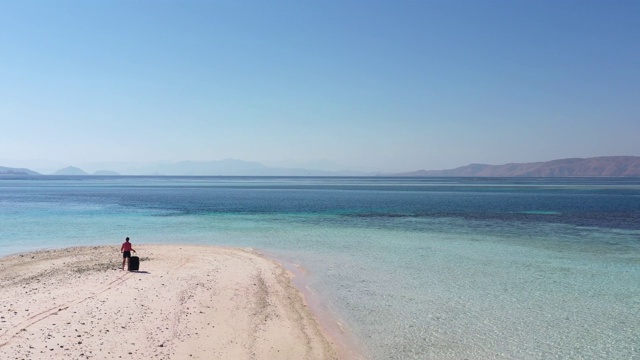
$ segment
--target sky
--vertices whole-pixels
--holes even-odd
[[[204,1],[132,0],[123,1],[0,0],[0,166],[37,167],[52,163],[78,166],[90,162],[210,161],[230,158],[279,165],[326,163],[341,169],[384,171],[447,169],[474,163],[496,164],[543,161],[564,158],[640,154],[640,1],[503,0],[382,1],[370,0],[277,1],[217,0]]]

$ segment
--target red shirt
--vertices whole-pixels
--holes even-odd
[[[130,242],[126,242],[124,243],[123,243],[121,248],[121,252],[127,251],[131,251],[132,250],[132,246]]]

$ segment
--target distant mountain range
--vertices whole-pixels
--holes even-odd
[[[93,175],[107,176],[112,175],[203,176],[393,176],[416,177],[640,177],[640,157],[632,156],[611,156],[605,157],[563,159],[544,162],[528,163],[514,163],[499,165],[473,164],[449,170],[422,170],[410,172],[391,174],[378,174],[349,171],[332,171],[269,167],[259,163],[232,159],[203,162],[186,161],[174,163],[150,164],[131,167],[122,172],[107,170],[94,171]],[[0,167],[0,175],[42,175],[36,172],[23,168],[16,168]],[[69,166],[53,173],[52,175],[91,175],[80,168]]]
[[[18,168],[0,167],[0,175],[43,175],[39,173],[25,168]],[[70,166],[56,171],[51,175],[91,175],[79,168]],[[95,175],[120,175],[119,173],[111,171],[97,171],[92,174]]]
[[[111,163],[104,163],[97,166],[110,165],[119,170],[98,170],[91,173],[77,167],[70,166],[54,171],[50,175],[80,176],[97,175],[103,176],[116,175],[170,176],[373,176],[377,174],[372,173],[353,171],[337,171],[296,168],[269,167],[257,162],[253,162],[233,159],[199,162],[193,161],[184,161],[173,163]],[[26,169],[0,168],[0,174],[40,175],[39,173]],[[91,164],[91,168],[96,168],[96,164]]]
[[[576,158],[562,159],[544,162],[528,163],[513,163],[500,165],[473,164],[449,170],[421,170],[413,172],[394,174],[396,176],[427,177],[640,177],[640,157],[632,156],[610,156],[608,157]]]
[[[248,161],[233,159],[222,159],[224,160],[206,161],[184,161],[172,163],[130,164],[126,166],[119,164],[113,164],[114,168],[118,169],[118,172],[124,175],[156,175],[179,176],[356,176],[375,175],[370,173],[351,171],[338,171],[318,170],[299,168],[269,167],[257,162]]]
[[[71,166],[58,170],[51,175],[64,175],[79,176],[86,175],[115,176],[120,175],[119,173],[111,171],[103,170],[97,171],[92,174],[90,174],[79,168]]]

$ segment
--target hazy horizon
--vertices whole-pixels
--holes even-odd
[[[364,3],[347,0],[316,3],[295,2],[219,1],[212,2],[122,1],[4,2],[0,4],[0,166],[25,167],[40,172],[100,162],[168,162],[237,159],[278,167],[300,166],[320,169],[396,172],[455,168],[473,163],[494,164],[539,162],[565,158],[629,155],[640,156],[640,104],[634,95],[640,93],[638,2],[558,1],[515,2],[451,1],[372,1]]]
[[[288,159],[272,162],[258,162],[250,160],[226,158],[228,159],[216,159],[196,161],[186,159],[177,161],[162,160],[145,162],[137,161],[103,161],[93,162],[73,163],[62,161],[52,161],[39,159],[33,160],[20,160],[0,159],[0,166],[15,168],[26,168],[44,174],[52,173],[56,171],[69,167],[79,168],[89,173],[102,170],[107,170],[119,172],[127,172],[122,170],[126,168],[140,168],[175,164],[183,162],[193,162],[198,163],[219,162],[230,160],[252,163],[253,162],[272,168],[293,169],[297,168],[332,172],[349,171],[372,172],[381,171],[375,169],[355,168],[347,167],[340,164],[322,160],[305,162]]]
[[[346,168],[334,163],[323,161],[302,163],[293,161],[286,161],[270,163],[255,162],[238,159],[224,159],[198,162],[188,160],[176,162],[163,161],[155,162],[92,162],[80,164],[68,164],[61,162],[34,162],[31,167],[23,164],[12,164],[12,160],[0,159],[0,167],[21,168],[26,168],[44,175],[50,175],[60,171],[66,171],[70,168],[80,169],[88,174],[92,174],[103,171],[115,172],[121,175],[170,175],[183,176],[187,175],[206,176],[337,176],[361,176],[384,175],[413,173],[421,171],[447,171],[465,168],[470,165],[485,165],[496,167],[507,165],[523,165],[544,163],[552,161],[570,160],[567,158],[525,163],[519,162],[500,164],[487,164],[471,163],[453,168],[441,169],[414,169],[406,171],[379,171],[375,170]],[[531,168],[519,168],[511,166],[507,169],[493,170],[494,171],[509,171],[518,173],[531,171]],[[608,173],[629,170],[625,167],[614,167],[608,167]],[[596,160],[603,157],[581,158],[588,160]],[[500,175],[496,174],[490,176],[521,176],[519,175]],[[617,157],[626,157],[639,158],[634,156],[622,155]],[[596,175],[600,176],[628,176],[626,175]],[[578,171],[566,168],[562,171]],[[601,163],[594,165],[598,168],[602,167]],[[611,165],[622,159],[618,159],[609,165]],[[595,175],[579,175],[583,176],[597,176]],[[552,167],[558,166],[556,162]]]

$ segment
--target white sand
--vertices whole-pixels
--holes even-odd
[[[0,359],[121,359],[338,359],[335,348],[310,314],[299,291],[291,285],[289,273],[276,262],[248,251],[215,247],[166,245],[133,245],[141,259],[140,272],[122,271],[119,247],[81,247],[11,256],[0,260]]]

